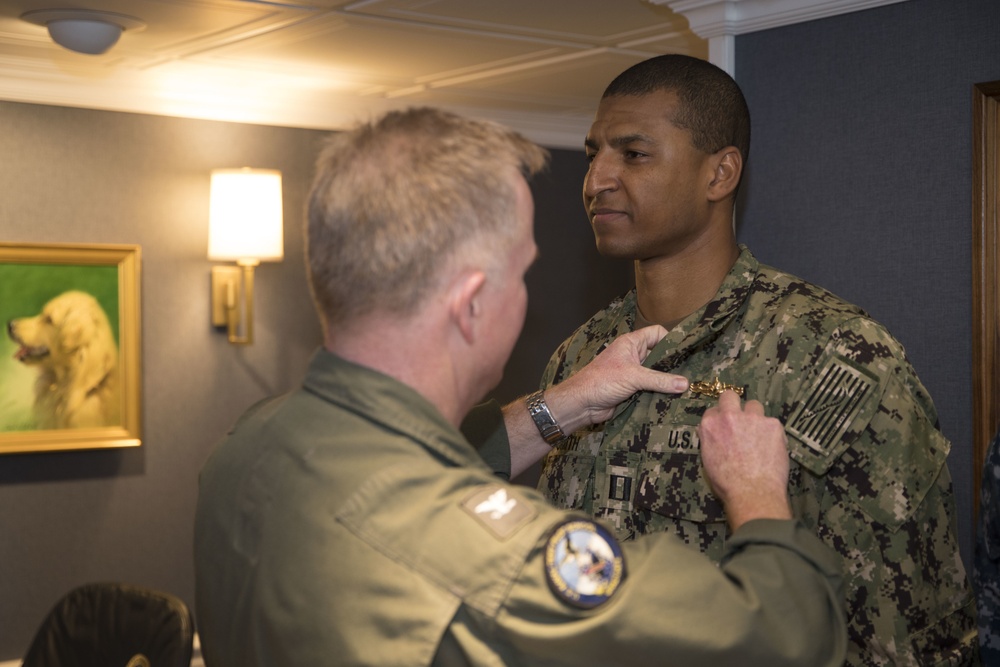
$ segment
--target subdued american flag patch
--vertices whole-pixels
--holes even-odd
[[[801,395],[801,400],[790,416],[786,424],[786,431],[813,450],[823,453],[842,438],[848,428],[866,405],[868,400],[876,391],[879,378],[867,370],[853,364],[845,358],[838,357],[830,360],[811,385]]]

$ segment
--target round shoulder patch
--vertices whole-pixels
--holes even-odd
[[[571,520],[557,526],[548,541],[545,551],[545,567],[549,585],[557,596],[573,606],[588,609],[604,603],[614,595],[625,577],[625,566],[621,548],[616,539],[604,528],[595,522],[587,520]]]

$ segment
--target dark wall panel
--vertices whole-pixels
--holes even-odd
[[[992,0],[909,0],[903,3],[738,37],[736,77],[746,93],[754,121],[749,170],[738,225],[739,237],[764,261],[810,280],[867,309],[900,340],[937,405],[942,429],[953,445],[949,461],[958,500],[960,540],[967,565],[972,555],[971,258],[971,90],[976,82],[1000,79],[1000,4]]]
[[[584,151],[552,150],[551,169],[535,178],[532,187],[535,198],[536,240],[540,256],[527,275],[529,299],[524,331],[505,370],[504,379],[494,392],[496,399],[506,402],[537,388],[546,363],[558,345],[589,317],[632,286],[632,263],[605,259],[598,252],[582,200],[582,187],[587,165]]]

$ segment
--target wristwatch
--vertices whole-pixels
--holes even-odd
[[[537,427],[541,436],[550,446],[565,436],[561,428],[552,415],[544,399],[544,395],[543,390],[539,390],[526,397],[526,403],[529,414]]]

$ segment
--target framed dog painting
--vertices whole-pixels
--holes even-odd
[[[140,247],[132,245],[0,244],[0,321],[7,329],[0,339],[0,454],[10,453],[139,446],[141,442],[140,423],[140,328],[139,287]]]

